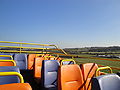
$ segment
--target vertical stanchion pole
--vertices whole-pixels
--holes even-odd
[[[74,59],[74,56],[72,56],[72,59]]]
[[[22,48],[22,44],[20,44],[20,53],[21,55]]]

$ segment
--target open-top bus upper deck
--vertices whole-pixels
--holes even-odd
[[[112,72],[112,69],[108,66],[104,67],[100,67],[95,63],[86,63],[78,65],[74,59],[77,55],[72,55],[68,54],[62,49],[58,48],[58,46],[54,45],[42,44],[30,43],[16,42],[0,41],[0,57],[2,57],[2,59],[0,59],[0,90],[8,89],[17,90],[119,90],[120,88],[120,81],[119,72],[118,75]],[[104,70],[108,69],[111,74],[107,74],[103,72],[100,71],[106,69]]]

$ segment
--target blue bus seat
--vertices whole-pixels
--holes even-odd
[[[0,57],[0,60],[11,60],[11,58],[9,57]]]
[[[12,60],[13,58],[12,59],[12,54],[0,54],[0,60]]]
[[[8,55],[13,56],[15,54],[13,53],[0,53],[0,55]]]
[[[72,61],[65,61],[61,63],[64,65],[74,64],[74,62]]]
[[[57,90],[58,86],[57,88],[57,82],[58,70],[59,64],[57,60],[43,60],[42,63],[42,73],[41,78],[42,82],[41,83],[43,88],[50,90],[48,89],[52,90],[50,89],[54,90]]]
[[[14,61],[15,59],[16,63],[20,70],[26,70],[27,68],[27,54],[15,54],[14,57]]]
[[[95,76],[92,80],[92,90],[120,90],[120,77],[116,74],[106,74],[108,75],[103,75],[96,77]]]
[[[0,66],[0,72],[7,71],[16,72],[20,73],[20,71],[18,67],[14,66]]]
[[[0,53],[0,55],[11,55],[13,54],[7,53]]]
[[[20,83],[19,77],[14,75],[10,76],[0,76],[0,85],[5,84],[16,83]],[[0,69],[0,73],[3,72],[16,72],[20,73],[19,68],[14,66],[1,66]]]
[[[76,64],[74,60],[72,59],[62,59],[64,60],[60,60],[60,64],[63,65],[65,65]]]

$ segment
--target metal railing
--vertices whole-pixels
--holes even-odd
[[[16,53],[49,53],[56,54],[60,55],[58,54],[67,55],[67,53],[62,49],[58,48],[58,46],[54,45],[43,44],[31,43],[16,42],[4,41],[0,41],[0,52]],[[5,45],[8,44],[10,45]],[[59,54],[58,52],[59,50]],[[48,47],[50,48],[47,48]]]

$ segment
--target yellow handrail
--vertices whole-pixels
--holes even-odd
[[[36,54],[36,57],[40,57],[44,55],[45,54]]]
[[[99,76],[99,72],[100,70],[104,70],[108,69],[110,73],[113,73],[111,68],[108,66],[104,67],[100,67],[96,70],[95,75],[96,77]]]
[[[56,58],[53,56],[44,56],[46,61],[47,58]]]
[[[46,58],[53,57],[54,59],[54,56],[43,56]]]
[[[54,50],[58,50],[56,49],[46,48],[42,48],[30,47],[21,47],[23,48],[27,49],[25,48],[34,49],[43,49]],[[1,46],[0,44],[0,47],[4,47],[15,48],[22,48],[19,46]]]
[[[11,44],[17,44],[18,45],[19,44],[19,46],[3,46],[3,45],[0,45],[0,47],[6,47],[7,48],[8,47],[8,48],[19,48],[20,49],[20,51],[18,51],[17,50],[15,51],[15,50],[0,50],[0,52],[19,52],[19,53],[24,53],[24,51],[22,51],[22,48],[28,48],[28,49],[43,49],[44,50],[45,49],[45,50],[58,50],[58,51],[62,51],[66,55],[68,54],[63,49],[58,48],[58,46],[55,45],[48,45],[48,44],[37,44],[37,43],[10,42],[10,41],[0,41],[0,43],[11,43]],[[36,48],[36,47],[23,47],[23,45],[51,46],[54,47],[54,48]],[[28,51],[25,51],[26,53],[29,53]],[[39,51],[36,51],[36,52],[39,52]],[[55,48],[55,49],[54,49]],[[58,54],[59,54],[59,53]]]
[[[45,46],[57,46],[55,45],[42,44],[32,43],[26,43],[20,42],[16,42],[4,41],[0,41],[0,43],[8,43],[17,44],[21,44],[32,45]]]
[[[24,83],[24,80],[21,74],[17,72],[0,72],[0,76],[10,76],[15,75],[19,77],[20,81],[20,83]]]
[[[13,59],[14,58],[10,55],[0,55],[0,57],[10,57],[11,59],[12,61]]]
[[[12,62],[14,67],[15,65],[16,67],[16,62],[13,60],[0,60],[0,62]]]
[[[62,61],[61,59],[60,65],[62,65],[64,61],[70,61],[74,62],[75,65],[77,63],[72,59],[63,59]]]
[[[11,50],[0,50],[0,52],[8,52],[12,53],[10,52],[17,53],[39,53],[37,54],[42,53],[51,53],[49,52],[36,51],[23,51]]]

